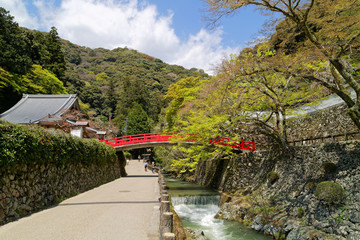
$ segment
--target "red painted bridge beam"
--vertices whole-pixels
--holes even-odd
[[[148,133],[146,134],[142,134],[126,136],[119,137],[110,139],[101,140],[99,141],[114,147],[135,144],[140,143],[157,142],[161,143],[162,142],[169,142],[171,138],[178,137],[184,137],[190,135],[195,135],[190,133]],[[244,150],[255,151],[255,141],[240,141],[236,142],[231,140],[230,138],[220,137],[215,138],[210,138],[209,141],[210,144],[215,144],[222,145]],[[194,136],[185,142],[196,142],[199,137]]]

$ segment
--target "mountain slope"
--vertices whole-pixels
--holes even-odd
[[[166,64],[161,60],[129,48],[117,48],[113,50],[109,50],[101,48],[94,49],[78,46],[68,41],[63,41],[63,48],[66,54],[67,69],[66,69],[64,82],[68,92],[78,94],[81,100],[89,105],[92,110],[89,114],[102,119],[114,118],[116,123],[121,126],[135,103],[139,103],[154,123],[156,122],[161,111],[168,103],[162,97],[166,93],[169,85],[183,78],[194,76],[209,77],[202,71],[195,68],[188,70],[181,66]]]

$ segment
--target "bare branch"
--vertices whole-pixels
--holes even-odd
[[[348,95],[344,92],[340,90],[335,87],[334,87],[328,83],[317,78],[312,75],[307,75],[309,76],[303,76],[304,79],[307,79],[311,81],[315,81],[319,83],[325,87],[329,89],[339,96],[342,100],[343,99],[346,104],[350,107],[354,105],[355,105],[355,103],[349,95]]]
[[[316,0],[311,0],[309,7],[306,9],[304,16],[304,21],[305,23],[308,19],[308,18],[310,11],[314,5],[315,1]]]

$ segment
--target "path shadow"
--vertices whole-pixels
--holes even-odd
[[[159,176],[157,175],[130,175],[126,176],[126,178],[131,177],[143,177],[156,178]]]
[[[159,203],[159,201],[114,201],[112,202],[92,202],[74,203],[65,203],[57,205],[59,206],[69,206],[86,205],[100,205],[117,204],[150,204]]]

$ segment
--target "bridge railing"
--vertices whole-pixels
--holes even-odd
[[[217,137],[215,138],[210,138],[209,143],[212,144],[216,144],[220,145],[229,146],[233,148],[240,149],[244,150],[255,151],[255,141],[234,141],[229,138],[221,137]]]
[[[188,133],[149,133],[145,134],[142,134],[126,136],[119,137],[110,139],[100,140],[102,142],[111,146],[115,147],[134,144],[154,142],[170,142],[180,138],[185,138],[186,136],[185,142],[189,143],[190,142],[197,142],[201,137],[194,134]],[[209,139],[209,144],[216,144],[220,145],[229,146],[233,148],[245,150],[255,151],[255,141],[234,141],[229,138],[221,137],[217,137]]]
[[[146,133],[148,134],[143,134],[124,136],[110,139],[100,140],[100,141],[112,146],[119,146],[133,144],[139,143],[156,142],[167,142],[172,141],[169,139],[173,138],[177,137],[178,138],[187,136],[185,135],[189,135],[191,134],[181,133]],[[189,140],[190,142],[196,140]]]

